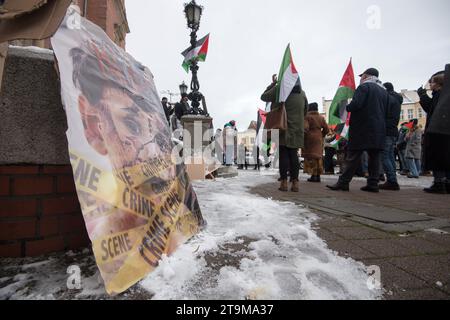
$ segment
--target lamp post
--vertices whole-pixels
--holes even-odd
[[[199,92],[200,86],[197,74],[199,69],[198,62],[195,58],[191,64],[190,69],[192,73],[192,78],[190,86],[192,92],[187,96],[192,102],[192,114],[199,114],[208,115],[206,104],[204,102],[204,96]],[[187,21],[187,25],[189,29],[191,29],[190,39],[191,49],[193,49],[196,47],[197,39],[197,32],[199,28],[200,24],[201,16],[203,11],[203,7],[199,5],[193,0],[191,2],[184,5],[184,11]],[[203,106],[204,110],[199,109],[200,105],[200,102],[203,102]],[[181,91],[181,85],[180,88]]]
[[[179,85],[180,93],[182,95],[187,93],[188,87],[183,80],[183,83]]]

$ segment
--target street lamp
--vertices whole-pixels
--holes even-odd
[[[188,87],[185,83],[184,80],[182,84],[181,83],[179,87],[180,91],[181,96],[182,95],[187,93]]]
[[[196,4],[195,0],[192,0],[189,4],[185,4],[185,8],[184,10],[188,24],[188,28],[189,28],[196,31],[199,29],[200,21],[203,9],[203,7]]]
[[[197,32],[200,26],[200,22],[203,10],[203,7],[197,4],[195,0],[193,0],[189,3],[184,4],[184,11],[187,21],[187,25],[191,32],[190,36],[191,50],[193,50],[197,45]],[[204,102],[204,97],[199,91],[200,90],[200,86],[197,75],[199,68],[197,59],[195,59],[191,62],[190,69],[192,73],[192,78],[190,86],[191,92],[188,96],[191,101],[192,109],[192,113],[197,115],[199,114],[203,115],[208,114],[207,109],[205,103],[203,105],[204,110],[199,109],[201,101]],[[181,85],[180,90],[181,92]]]

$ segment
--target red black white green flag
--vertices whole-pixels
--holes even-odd
[[[301,86],[299,74],[296,68],[292,57],[292,53],[290,48],[290,44],[287,45],[283,59],[278,77],[277,94],[277,102],[285,102],[291,93],[294,87],[297,85]]]
[[[350,123],[351,113],[346,112],[346,107],[353,96],[356,89],[356,85],[352,63],[351,59],[340,83],[338,90],[334,98],[329,110],[329,125],[337,125],[343,129],[337,131],[336,139],[330,144],[337,149],[339,147],[339,143],[343,138],[348,139]]]
[[[351,59],[348,66],[340,83],[339,87],[330,107],[329,112],[329,117],[328,121],[330,125],[337,125],[343,123],[345,123],[348,117],[346,107],[350,99],[352,99],[356,88],[354,73],[352,63]]]
[[[189,72],[189,69],[193,61],[197,60],[198,61],[205,61],[207,55],[209,43],[209,34],[204,37],[196,42],[196,44],[194,48],[190,47],[181,53],[184,57],[184,60],[182,65],[186,72]]]

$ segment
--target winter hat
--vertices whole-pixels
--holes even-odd
[[[440,71],[432,75],[432,77],[439,76],[437,75],[445,74],[445,71]]]
[[[314,111],[318,111],[318,104],[314,102],[314,103],[309,104],[308,106],[308,110],[309,112]]]
[[[379,71],[377,69],[373,68],[370,68],[368,69],[363,73],[358,76],[361,77],[365,74],[365,75],[374,76],[378,78],[379,76]]]
[[[387,82],[382,85],[385,87],[388,92],[392,92],[394,91],[394,87],[392,83],[388,82]]]

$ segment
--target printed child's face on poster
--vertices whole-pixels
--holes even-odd
[[[106,152],[113,165],[116,170],[132,167],[148,159],[162,156],[163,152],[157,142],[158,133],[163,132],[165,123],[161,121],[159,112],[145,112],[142,107],[138,105],[139,101],[134,101],[125,91],[114,88],[106,88],[103,94],[103,98],[96,109],[98,113],[98,120],[99,132],[106,148]]]

